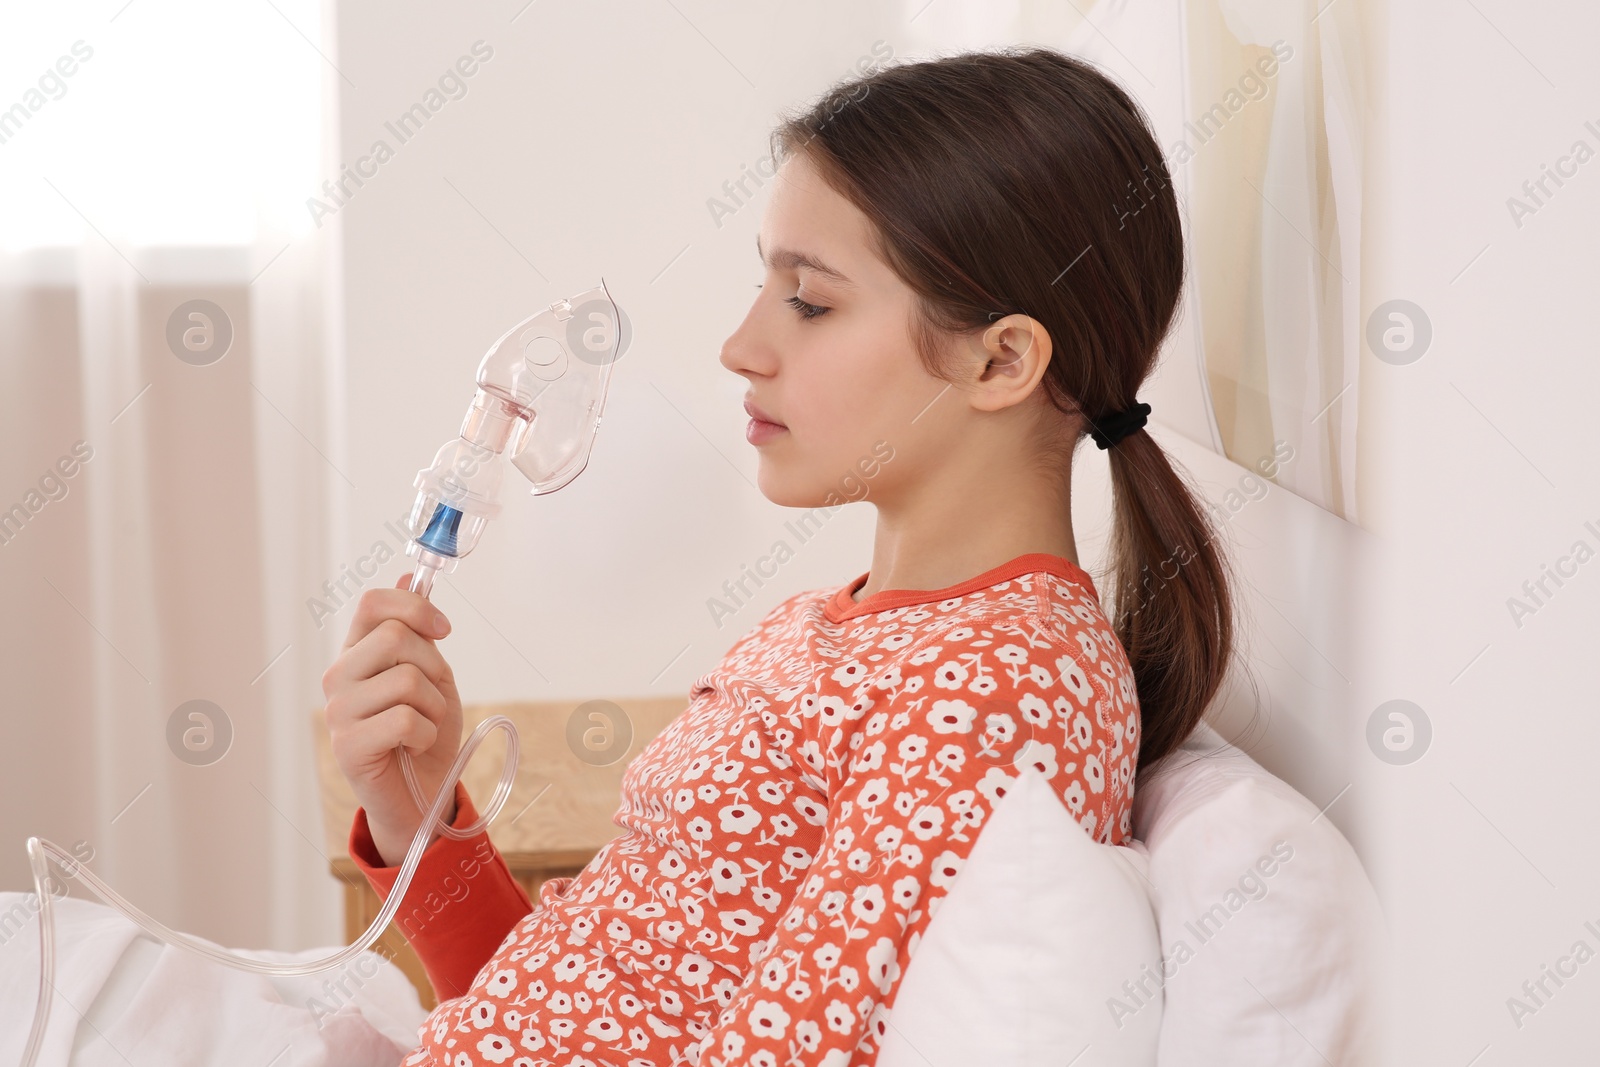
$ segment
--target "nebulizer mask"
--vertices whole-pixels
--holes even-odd
[[[448,573],[477,545],[488,522],[500,513],[499,494],[506,461],[531,483],[533,495],[544,495],[567,485],[585,469],[601,419],[612,367],[626,345],[625,324],[603,283],[550,305],[503,333],[479,364],[474,395],[457,437],[443,446],[413,482],[418,493],[410,514],[407,554],[416,560],[410,590],[427,596],[437,573]],[[393,920],[428,845],[436,833],[460,840],[479,834],[499,813],[511,793],[520,754],[515,726],[505,716],[491,716],[466,739],[432,802],[421,794],[406,748],[397,749],[398,759],[415,802],[425,813],[382,909],[367,930],[348,947],[322,960],[291,964],[272,963],[235,954],[166,927],[125,900],[63,848],[38,838],[27,839],[40,923],[40,982],[38,1002],[21,1067],[34,1066],[48,1021],[53,990],[54,932],[49,866],[51,860],[156,939],[234,968],[269,976],[298,977],[343,966],[368,949]],[[495,729],[506,733],[507,749],[499,783],[483,814],[472,826],[458,829],[444,825],[442,816],[464,768],[482,741]]]

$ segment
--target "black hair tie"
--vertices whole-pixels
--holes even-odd
[[[1091,435],[1100,449],[1108,449],[1130,434],[1145,426],[1152,407],[1147,403],[1136,403],[1133,407],[1121,412],[1109,413],[1093,424],[1094,428]]]

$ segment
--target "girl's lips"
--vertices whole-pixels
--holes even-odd
[[[787,428],[754,404],[750,399],[746,398],[744,402],[744,408],[751,418],[746,431],[747,440],[753,445],[761,445],[786,432]]]
[[[788,431],[786,427],[757,418],[752,418],[748,424],[746,433],[747,439],[752,445],[761,445]]]
[[[781,428],[786,428],[783,424],[757,406],[747,398],[744,402],[744,409],[754,420]]]

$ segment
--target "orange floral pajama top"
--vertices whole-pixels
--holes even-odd
[[[530,902],[486,837],[437,840],[426,853],[397,921],[421,957],[442,1001],[425,1022],[407,1065],[541,1067],[871,1065],[890,1024],[895,993],[925,930],[972,848],[988,814],[1026,764],[1040,769],[1092,839],[1113,845],[1128,841],[1140,722],[1133,675],[1088,574],[1063,557],[1034,552],[941,590],[884,590],[856,602],[867,573],[848,585],[799,593],[782,603],[691,686],[689,706],[627,764],[615,823],[621,830],[576,877],[553,878]],[[399,870],[382,866],[358,811],[350,851],[380,895],[388,892]],[[478,818],[464,789],[458,789],[458,827]]]

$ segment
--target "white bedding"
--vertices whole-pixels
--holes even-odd
[[[416,1043],[417,1028],[426,1015],[408,979],[392,963],[369,951],[337,970],[300,978],[271,978],[237,970],[156,942],[114,910],[95,902],[66,898],[56,900],[56,995],[38,1067],[125,1067],[129,1064],[319,1067],[394,1067]],[[19,1064],[31,1025],[38,983],[38,926],[31,894],[3,892],[0,901],[0,1064]],[[288,954],[250,949],[242,954],[273,962],[308,961],[331,955],[338,946]]]

